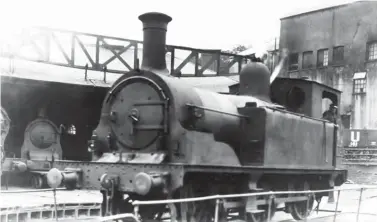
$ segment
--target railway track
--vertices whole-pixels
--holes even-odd
[[[41,220],[46,221],[53,220],[56,213],[59,220],[80,219],[93,219],[101,216],[101,198],[98,198],[97,192],[87,191],[69,191],[62,189],[57,190],[56,195],[57,204],[55,205],[53,192],[49,189],[38,190],[32,189],[24,189],[17,187],[11,187],[7,190],[2,189],[0,195],[0,221],[2,222],[13,221],[11,222],[24,221]]]

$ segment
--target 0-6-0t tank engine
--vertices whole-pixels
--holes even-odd
[[[238,193],[262,190],[296,190],[328,188],[345,181],[345,171],[335,170],[334,152],[336,148],[335,125],[326,121],[313,118],[286,111],[284,107],[270,102],[270,72],[264,64],[256,62],[247,65],[240,73],[239,95],[225,95],[187,86],[180,79],[168,76],[165,59],[165,43],[167,24],[172,20],[169,16],[158,13],[147,13],[139,17],[144,27],[144,42],[142,67],[125,74],[117,80],[108,92],[103,104],[100,123],[93,133],[90,145],[94,160],[99,163],[118,163],[113,167],[120,166],[115,170],[109,168],[101,177],[102,188],[110,188],[109,180],[118,187],[114,190],[113,201],[125,211],[127,203],[120,197],[126,194],[133,200],[194,197],[213,194]],[[238,211],[239,215],[251,221],[264,220],[267,214],[266,200],[249,197],[245,199],[227,201],[223,205],[223,212]],[[169,207],[171,212],[177,212],[177,218],[184,219],[189,216],[199,221],[211,220],[214,202],[173,205]],[[291,213],[295,219],[305,218],[309,213],[302,206],[313,205],[313,199],[304,199],[298,202],[285,204],[284,210]],[[163,211],[164,207],[140,209],[142,217],[151,219]],[[276,205],[272,206],[270,214],[274,212]],[[104,200],[107,200],[108,193],[104,192]],[[279,202],[290,202],[283,198]]]
[[[56,169],[47,175],[50,186],[56,187],[61,180],[69,188],[99,189],[103,195],[103,212],[112,214],[133,211],[132,201],[195,197],[217,194],[229,194],[276,190],[315,190],[331,188],[346,181],[347,171],[336,169],[336,125],[325,120],[315,118],[318,112],[312,88],[314,82],[293,81],[289,79],[280,79],[277,88],[270,86],[270,71],[263,63],[253,62],[245,66],[240,72],[239,95],[226,95],[185,85],[183,80],[169,75],[165,62],[167,24],[172,20],[169,16],[159,13],[147,13],[138,17],[143,23],[144,40],[143,45],[143,56],[141,68],[130,71],[121,76],[109,90],[103,102],[100,120],[89,142],[89,149],[93,154],[92,162],[68,161],[55,160],[52,165],[63,172],[55,176]],[[308,216],[314,203],[314,197],[303,195],[283,195],[275,197],[270,208],[268,197],[244,197],[222,200],[219,217],[222,221],[226,221],[232,212],[240,218],[247,221],[263,221],[277,210],[283,210],[299,220]],[[168,210],[172,220],[191,221],[212,221],[215,208],[215,201],[201,201],[199,202],[182,202],[174,204],[140,206],[139,213],[142,219],[159,220]],[[294,93],[299,91],[300,102],[293,103],[294,107],[289,107],[293,99],[286,98],[284,90],[292,86],[295,90],[287,90],[289,96],[299,96]],[[33,161],[34,166],[42,165],[42,161]],[[328,194],[317,194],[317,200]],[[292,113],[293,108],[302,113]]]

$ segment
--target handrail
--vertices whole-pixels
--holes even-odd
[[[305,194],[320,193],[338,191],[356,190],[367,189],[377,189],[377,186],[374,186],[370,185],[370,187],[364,185],[364,186],[356,188],[338,188],[322,190],[316,190],[294,191],[271,191],[267,192],[251,193],[237,194],[219,195],[215,195],[200,197],[191,198],[175,199],[160,200],[146,201],[133,201],[132,204],[135,205],[144,205],[161,204],[178,203],[189,202],[204,201],[208,200],[225,199],[241,197],[248,197],[257,196],[272,195],[295,194]]]
[[[360,186],[356,188],[339,188],[320,190],[291,191],[274,191],[254,193],[239,194],[225,195],[215,195],[202,197],[190,198],[161,200],[147,201],[135,201],[131,203],[135,206],[134,213],[136,218],[140,217],[138,212],[140,205],[163,204],[179,203],[212,200],[216,199],[215,215],[214,216],[215,219],[214,222],[218,222],[218,215],[219,209],[220,199],[243,197],[260,196],[268,195],[273,198],[273,195],[282,194],[308,194],[308,197],[316,193],[333,192],[338,191],[335,209],[335,213],[333,217],[333,221],[335,222],[338,214],[338,207],[339,201],[340,191],[355,190],[360,190],[356,220],[358,222],[359,220],[360,211],[363,191],[366,189],[377,189],[377,186],[369,186],[363,185],[365,186]],[[268,213],[267,221],[270,221],[270,213]],[[268,204],[269,205],[268,209],[270,209],[271,200]],[[308,203],[306,207],[308,208]],[[304,219],[307,221],[307,218]]]
[[[317,193],[321,193],[338,191],[338,198],[336,202],[336,207],[335,211],[334,220],[335,222],[336,215],[340,213],[338,211],[338,207],[339,197],[340,191],[360,190],[359,204],[358,209],[353,213],[357,213],[357,217],[356,222],[359,218],[361,200],[363,199],[362,196],[363,191],[369,189],[377,189],[377,185],[355,185],[358,187],[340,188],[317,190],[293,191],[273,191],[253,193],[230,194],[222,195],[214,195],[199,197],[192,198],[174,199],[163,200],[143,201],[133,201],[132,203],[135,207],[135,213],[126,213],[114,215],[107,216],[98,218],[94,218],[94,221],[101,221],[101,222],[127,218],[128,220],[132,220],[136,222],[140,221],[138,217],[138,207],[141,205],[163,204],[191,202],[211,200],[216,200],[216,214],[218,213],[218,209],[220,201],[220,199],[224,199],[241,197],[264,196],[268,195],[271,196],[275,195],[294,194],[307,194],[312,195]],[[20,192],[18,193],[27,192],[41,192],[50,191],[54,189],[42,189],[40,190],[32,190],[24,191],[26,190],[13,191],[1,192],[4,193],[11,193]],[[60,188],[57,190],[65,190],[64,188]]]

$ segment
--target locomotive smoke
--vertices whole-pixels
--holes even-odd
[[[143,56],[141,68],[145,70],[155,71],[159,71],[168,72],[166,65],[165,55],[166,51],[166,38],[167,24],[173,19],[169,16],[161,13],[154,12],[146,13],[139,16],[139,20],[141,20],[143,24]]]

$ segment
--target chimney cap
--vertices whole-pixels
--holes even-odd
[[[148,12],[143,14],[138,17],[140,21],[144,23],[144,29],[145,27],[146,29],[145,25],[148,23],[164,23],[166,24],[173,20],[172,19],[171,17],[165,14],[157,12]]]

